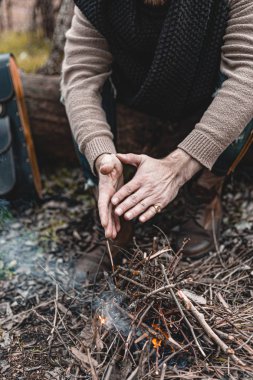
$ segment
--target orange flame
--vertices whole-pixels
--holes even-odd
[[[106,317],[101,316],[99,315],[98,317],[100,321],[101,324],[105,324],[106,322]]]
[[[158,339],[154,338],[153,337],[152,341],[154,348],[157,349],[160,347],[161,347],[162,341]]]
[[[169,336],[167,332],[166,333],[163,329],[162,330],[158,324],[153,323],[152,326],[154,329],[155,330],[159,332],[167,339],[169,339]]]

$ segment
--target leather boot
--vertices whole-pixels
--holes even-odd
[[[94,221],[94,230],[92,238],[92,242],[90,248],[76,261],[75,266],[75,277],[77,282],[82,282],[85,280],[89,280],[91,283],[95,280],[100,278],[104,271],[111,271],[112,269],[110,258],[107,249],[106,240],[104,236],[104,231],[100,223],[98,212],[99,211],[95,210]],[[113,259],[115,265],[120,259],[120,253],[121,249],[125,247],[131,240],[133,236],[133,223],[125,221],[122,217],[121,222],[121,229],[118,234],[116,240],[110,240],[110,246]],[[98,195],[94,193],[96,199]]]
[[[198,258],[202,257],[211,251],[215,249],[215,238],[218,241],[220,234],[220,228],[222,216],[222,211],[221,198],[222,186],[224,182],[224,177],[217,177],[209,171],[205,169],[198,178],[189,182],[185,187],[185,214],[182,222],[173,234],[174,246],[176,250],[180,249],[185,238],[189,238],[190,240],[186,245],[184,249],[184,257],[194,258]]]

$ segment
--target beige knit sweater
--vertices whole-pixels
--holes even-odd
[[[206,167],[211,169],[216,160],[231,142],[237,138],[248,123],[253,117],[253,0],[230,0],[230,15],[222,49],[221,70],[228,78],[223,85],[200,121],[184,140],[178,145],[184,150]],[[101,97],[100,92],[104,83],[110,74],[112,58],[107,42],[103,36],[94,28],[76,6],[71,28],[66,35],[65,56],[62,67],[61,91],[72,130],[80,150],[87,158],[93,170],[96,158],[103,153],[116,153],[109,124],[107,124],[105,114],[101,106]]]

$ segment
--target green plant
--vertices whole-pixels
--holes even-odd
[[[18,64],[20,68],[27,72],[34,72],[45,63],[49,55],[51,44],[47,39],[43,38],[41,31],[33,32],[15,32],[9,31],[1,34],[0,37],[0,53],[13,53],[16,58]]]

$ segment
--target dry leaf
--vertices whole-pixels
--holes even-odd
[[[90,348],[92,345],[94,341],[95,335],[95,333],[92,319],[89,319],[86,323],[85,327],[82,331],[80,335],[81,335],[83,345],[88,348]]]
[[[98,330],[97,329],[96,336],[96,340],[95,338],[96,343],[97,351],[102,351],[104,347],[103,341],[102,341]]]
[[[182,289],[183,293],[192,301],[198,304],[202,305],[206,305],[207,303],[206,299],[202,296],[198,295],[193,292],[186,289]]]
[[[86,369],[90,369],[89,361],[88,356],[84,353],[80,352],[79,350],[74,347],[71,347],[71,351],[78,360],[80,360]],[[98,362],[95,359],[91,358],[91,361],[94,367],[96,367],[98,366]]]

